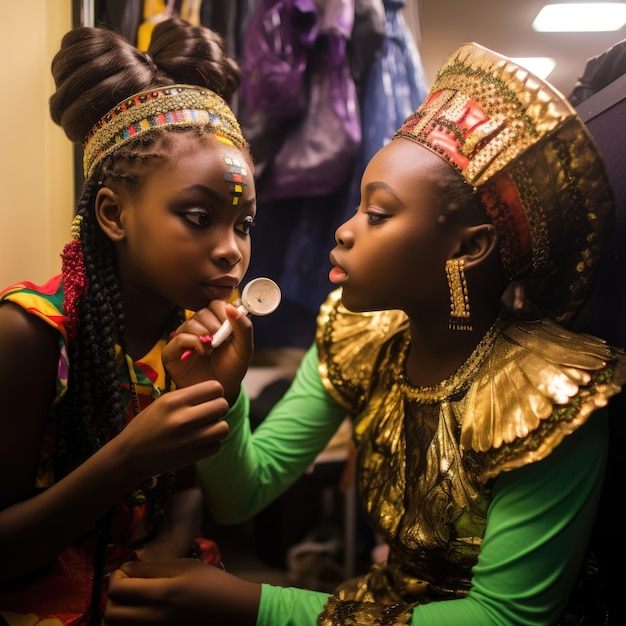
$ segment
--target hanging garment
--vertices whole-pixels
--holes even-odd
[[[167,4],[164,0],[144,0],[143,17],[143,21],[139,26],[137,30],[137,42],[136,47],[141,51],[146,51],[149,45],[154,27],[160,22],[170,18],[176,14],[175,11],[176,0],[167,0]]]
[[[139,25],[142,20],[143,4],[143,0],[104,0],[95,3],[95,19],[96,25],[103,25],[114,28],[118,32],[122,34],[131,44],[137,46],[137,30]]]
[[[278,119],[292,119],[302,114],[306,108],[304,80],[308,59],[318,33],[317,20],[317,7],[314,0],[259,0],[246,29],[240,62],[242,73],[240,95],[251,110],[257,110]]]
[[[283,294],[283,303],[272,317],[255,321],[255,343],[260,347],[305,347],[313,335],[316,312],[331,288],[328,278],[330,267],[328,253],[334,244],[334,231],[353,211],[358,202],[360,180],[366,164],[424,98],[427,91],[421,60],[411,33],[401,12],[404,2],[383,2],[379,0],[356,0],[352,32],[348,40],[348,56],[358,90],[362,140],[350,170],[337,191],[320,195],[308,194],[305,186],[290,198],[272,201],[261,199],[253,236],[254,248],[249,272],[251,276],[266,275],[280,283]],[[245,135],[251,141],[260,187],[268,178],[266,171],[282,143],[287,124],[260,111],[252,111],[248,108],[240,118]],[[275,240],[284,242],[283,246],[266,245]],[[240,104],[247,106],[243,98]]]
[[[216,0],[202,0],[200,10],[200,18],[201,24],[221,34],[225,41],[229,55],[236,59],[240,58],[244,40],[243,33],[258,0]]]
[[[420,55],[411,32],[404,18],[402,10],[406,4],[404,0],[383,0],[385,16],[384,22],[386,35],[381,53],[372,64],[366,78],[361,108],[362,130],[362,142],[359,156],[356,163],[351,183],[351,189],[342,221],[350,217],[358,204],[360,196],[359,188],[362,175],[367,164],[378,150],[386,144],[408,116],[417,108],[427,95],[428,87]]]
[[[271,155],[263,151],[272,160],[257,170],[257,196],[262,201],[325,195],[336,191],[349,180],[361,139],[359,108],[347,50],[347,43],[351,35],[355,13],[354,0],[328,0],[320,6],[312,0],[261,0],[252,16],[245,40],[241,61],[243,75],[240,93],[244,109],[239,111],[242,129],[250,141],[257,162],[253,133],[249,133],[246,111],[256,111],[256,129],[267,128],[264,118],[281,121],[272,125],[272,131],[281,129],[281,141]]]

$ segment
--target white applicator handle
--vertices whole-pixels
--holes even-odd
[[[241,303],[236,302],[238,310],[244,314],[262,316],[272,313],[279,306],[281,299],[281,293],[280,289],[276,283],[270,279],[266,278],[256,278],[248,283],[242,292]],[[225,320],[222,325],[215,334],[211,342],[211,347],[216,348],[224,342],[232,334],[232,328],[228,320]]]

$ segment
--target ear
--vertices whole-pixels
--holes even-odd
[[[460,241],[459,250],[455,257],[464,259],[466,268],[479,264],[489,258],[494,252],[498,252],[496,228],[491,224],[486,223],[480,225],[467,227],[463,228]]]
[[[123,224],[121,217],[122,213],[119,195],[114,191],[108,187],[102,187],[97,194],[95,202],[95,214],[101,229],[114,242],[120,241],[124,239],[125,235]]]

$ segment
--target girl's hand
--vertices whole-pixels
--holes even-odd
[[[130,421],[123,431],[107,444],[103,449],[112,450],[128,476],[136,475],[141,481],[153,475],[165,473],[185,467],[216,452],[219,448],[221,440],[228,434],[229,428],[224,418],[229,408],[221,384],[213,379],[198,384],[166,393],[144,409]]]
[[[104,626],[131,626],[135,625],[168,626],[206,626],[210,624],[228,624],[232,626],[254,626],[256,622],[261,588],[259,584],[244,581],[217,568],[193,559],[179,559],[166,563],[147,563],[138,561],[125,564],[111,576],[108,591],[109,600],[105,610]]]
[[[248,317],[231,304],[221,301],[213,301],[209,307],[199,311],[177,329],[174,336],[163,350],[163,363],[178,388],[185,387],[210,379],[218,380],[222,385],[227,399],[231,404],[238,395],[241,382],[248,369],[253,351],[252,324]],[[217,331],[226,318],[233,328],[232,336],[214,350],[206,339]]]
[[[160,541],[158,540],[149,542],[142,547],[135,550],[134,555],[138,560],[148,562],[166,562],[181,557],[180,553],[176,551],[177,546],[168,541]]]

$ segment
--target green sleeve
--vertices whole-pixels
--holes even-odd
[[[553,624],[560,617],[572,591],[585,556],[602,487],[608,451],[608,420],[606,410],[595,413],[587,424],[565,439],[547,459],[504,474],[496,481],[484,539],[468,597],[462,600],[422,606],[415,609],[412,624],[427,623],[431,626],[449,626],[455,624],[483,626],[487,624],[537,626]]]
[[[554,623],[562,613],[581,567],[594,519],[603,479],[608,446],[607,435],[608,428],[605,411],[598,411],[584,427],[568,437],[547,459],[504,474],[496,480],[492,504],[489,509],[487,529],[472,582],[472,588],[467,598],[420,605],[415,608],[410,622],[411,626],[546,626]],[[263,585],[257,626],[315,626],[327,595],[298,589],[288,589]]]
[[[262,584],[261,597],[257,621],[257,626],[317,626],[317,616],[321,613],[329,594],[295,588],[280,587]]]
[[[319,376],[317,349],[313,346],[306,353],[289,389],[252,434],[250,427],[248,399],[243,390],[226,417],[231,428],[218,453],[196,464],[209,510],[217,522],[225,524],[237,523],[252,517],[283,492],[304,473],[335,433],[346,416],[346,409],[340,406],[325,390]]]

